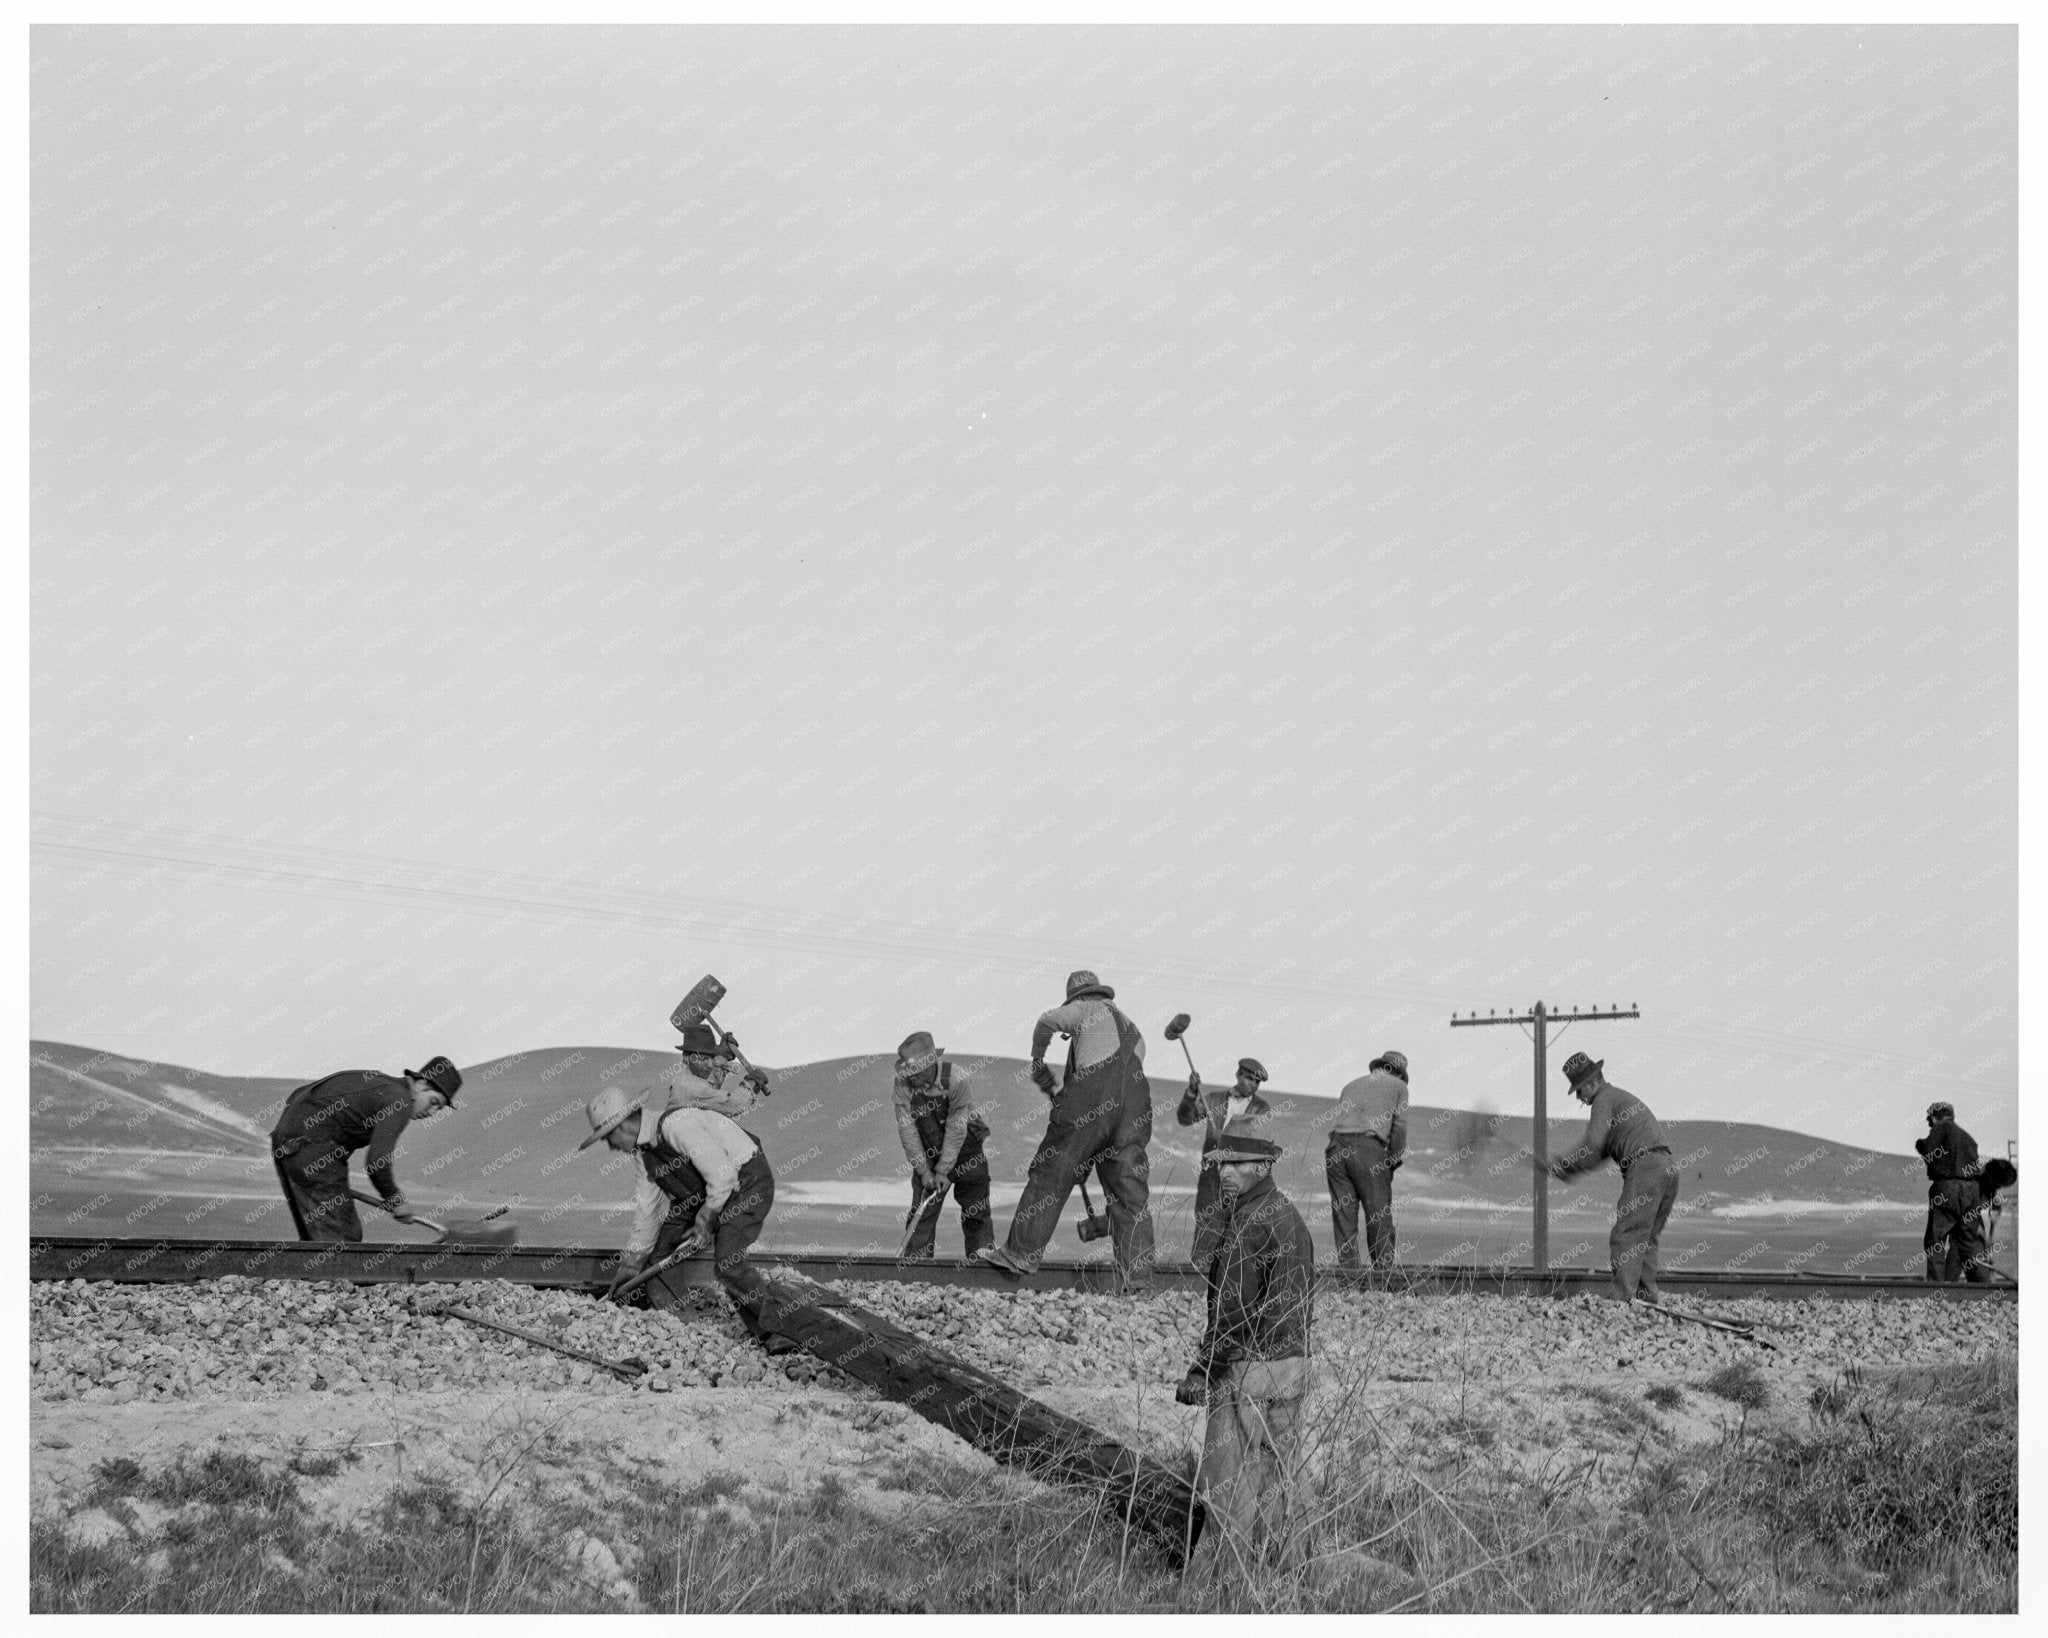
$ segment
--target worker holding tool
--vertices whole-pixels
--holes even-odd
[[[1195,1224],[1190,1261],[1204,1269],[1222,1237],[1224,1201],[1217,1169],[1207,1163],[1208,1156],[1222,1143],[1242,1137],[1270,1137],[1273,1110],[1258,1090],[1269,1074],[1257,1058],[1240,1058],[1233,1087],[1205,1090],[1198,1073],[1192,1070],[1175,1114],[1180,1126],[1203,1125],[1202,1160],[1194,1202]]]
[[[1992,1277],[1983,1222],[1980,1155],[1974,1138],[1957,1124],[1952,1104],[1938,1100],[1926,1109],[1927,1134],[1914,1141],[1929,1179],[1927,1216],[1923,1242],[1927,1279],[1939,1283],[1991,1283]]]
[[[1308,1386],[1307,1360],[1313,1316],[1314,1258],[1312,1239],[1297,1209],[1272,1182],[1272,1168],[1282,1149],[1271,1138],[1249,1137],[1226,1140],[1204,1157],[1204,1168],[1216,1171],[1225,1207],[1222,1237],[1207,1266],[1207,1326],[1195,1359],[1175,1394],[1179,1403],[1208,1407],[1197,1483],[1218,1529],[1219,1563],[1238,1563],[1285,1540],[1289,1502],[1300,1458],[1301,1408]]]
[[[904,1038],[895,1056],[892,1095],[900,1141],[912,1169],[912,1205],[902,1256],[905,1260],[926,1260],[933,1257],[936,1227],[944,1205],[931,1197],[950,1188],[959,1208],[966,1255],[972,1258],[993,1244],[988,1163],[983,1144],[990,1127],[974,1106],[971,1077],[937,1048],[930,1032],[918,1031]]]
[[[1392,1205],[1392,1178],[1405,1159],[1409,1089],[1409,1064],[1403,1053],[1389,1050],[1370,1062],[1367,1074],[1344,1085],[1326,1144],[1326,1172],[1337,1261],[1341,1268],[1358,1269],[1359,1209],[1364,1209],[1367,1255],[1374,1270],[1387,1269],[1394,1261],[1396,1237]]]
[[[406,1070],[400,1078],[367,1069],[338,1072],[292,1091],[270,1136],[274,1165],[301,1241],[361,1241],[364,1235],[349,1184],[349,1158],[356,1150],[366,1150],[366,1175],[393,1216],[407,1223],[416,1219],[391,1171],[396,1147],[407,1126],[451,1107],[463,1077],[448,1057],[436,1055],[419,1070]]]
[[[1137,1027],[1113,1005],[1114,991],[1089,970],[1068,975],[1065,1004],[1040,1015],[1031,1039],[1031,1077],[1054,1103],[1046,1131],[1035,1155],[1004,1246],[985,1249],[978,1255],[1011,1276],[1034,1275],[1070,1193],[1092,1168],[1105,1192],[1115,1263],[1127,1289],[1141,1289],[1150,1283],[1155,1257],[1153,1226],[1149,1209],[1149,1146],[1152,1123],[1151,1090],[1143,1069],[1145,1042]],[[1057,1083],[1043,1056],[1055,1032],[1071,1040],[1063,1079]]]
[[[578,1149],[603,1141],[618,1153],[637,1153],[642,1165],[633,1203],[633,1225],[607,1296],[623,1287],[650,1261],[713,1247],[716,1274],[749,1331],[772,1355],[795,1351],[798,1344],[774,1333],[741,1297],[755,1288],[747,1266],[749,1249],[760,1236],[774,1199],[774,1176],[759,1142],[726,1116],[704,1108],[659,1109],[638,1102],[622,1088],[607,1085],[587,1105],[592,1131]]]
[[[751,1066],[742,1074],[734,1069],[738,1054],[736,1037],[721,1034],[708,1022],[699,1021],[682,1027],[681,1059],[633,1094],[641,1107],[663,1110],[688,1107],[707,1109],[737,1121],[745,1119],[769,1092],[766,1073]]]
[[[1621,1168],[1623,1183],[1609,1242],[1613,1277],[1622,1300],[1658,1301],[1657,1260],[1659,1238],[1677,1198],[1680,1176],[1661,1125],[1641,1099],[1604,1079],[1604,1063],[1578,1051],[1562,1066],[1574,1095],[1591,1108],[1589,1126],[1580,1143],[1551,1161],[1549,1171],[1561,1181],[1591,1170],[1610,1158]]]

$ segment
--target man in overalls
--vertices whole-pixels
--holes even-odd
[[[980,1256],[1009,1275],[1035,1274],[1069,1195],[1092,1168],[1103,1186],[1116,1267],[1129,1289],[1149,1284],[1155,1261],[1154,1232],[1148,1204],[1151,1089],[1142,1069],[1146,1043],[1135,1025],[1112,1005],[1114,991],[1085,969],[1068,976],[1065,1004],[1041,1015],[1032,1035],[1031,1076],[1054,1103],[1048,1126],[1034,1158],[1004,1246],[981,1251]],[[1055,1032],[1071,1039],[1064,1078],[1057,1086],[1043,1056]]]
[[[928,1260],[933,1256],[937,1224],[944,1206],[930,1206],[930,1195],[950,1185],[960,1213],[966,1255],[972,1257],[993,1245],[988,1164],[983,1145],[989,1127],[974,1106],[970,1077],[938,1050],[930,1033],[919,1030],[900,1044],[895,1061],[892,1094],[901,1145],[912,1167],[912,1227],[902,1253],[905,1260]]]
[[[687,1235],[714,1249],[714,1271],[748,1331],[771,1355],[797,1351],[797,1343],[774,1332],[772,1306],[761,1297],[761,1283],[749,1266],[748,1251],[761,1234],[774,1199],[774,1177],[759,1142],[727,1116],[703,1107],[659,1108],[641,1104],[620,1087],[607,1086],[588,1103],[591,1132],[578,1149],[603,1141],[618,1153],[637,1153],[642,1165],[633,1203],[633,1225],[608,1296],[648,1265],[679,1247]]]
[[[1208,1158],[1226,1138],[1271,1138],[1272,1109],[1258,1090],[1269,1074],[1256,1058],[1239,1059],[1235,1084],[1231,1089],[1204,1090],[1198,1075],[1192,1072],[1175,1115],[1182,1127],[1204,1123],[1202,1158],[1194,1204],[1195,1224],[1191,1260],[1197,1268],[1206,1268],[1223,1235],[1226,1204],[1217,1169]]]

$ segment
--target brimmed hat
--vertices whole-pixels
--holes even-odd
[[[464,1082],[460,1072],[448,1057],[437,1055],[419,1069],[406,1071],[407,1076],[426,1081],[440,1091],[451,1107],[457,1091]]]
[[[1232,1135],[1202,1157],[1203,1166],[1219,1166],[1225,1164],[1251,1164],[1275,1161],[1282,1152],[1280,1144],[1272,1140],[1248,1135]]]
[[[1264,1066],[1256,1058],[1246,1057],[1238,1061],[1237,1069],[1239,1074],[1249,1076],[1262,1083],[1270,1078]]]
[[[1066,981],[1066,1001],[1070,1002],[1086,996],[1099,996],[1106,999],[1113,999],[1115,992],[1110,986],[1103,984],[1094,972],[1087,970],[1076,970],[1069,975]]]
[[[633,1098],[618,1086],[606,1086],[588,1102],[587,1111],[593,1132],[578,1146],[579,1151],[600,1141],[636,1111],[638,1106]]]
[[[1932,1119],[1943,1118],[1953,1120],[1955,1116],[1953,1105],[1945,1101],[1938,1101],[1929,1105],[1926,1113],[1928,1118]]]
[[[933,1036],[927,1031],[917,1031],[906,1037],[897,1049],[894,1068],[896,1076],[907,1078],[920,1073],[937,1065],[943,1052],[935,1045]]]
[[[716,1056],[720,1053],[720,1042],[716,1031],[707,1022],[696,1022],[682,1028],[682,1040],[677,1049],[687,1055]]]
[[[1368,1065],[1368,1072],[1383,1068],[1406,1079],[1408,1071],[1408,1061],[1402,1052],[1390,1050],[1382,1054]]]
[[[1595,1061],[1583,1052],[1576,1052],[1563,1064],[1563,1072],[1574,1088],[1592,1075],[1604,1071],[1604,1060]]]

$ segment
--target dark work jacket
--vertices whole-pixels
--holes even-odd
[[[367,1148],[365,1170],[372,1184],[386,1201],[398,1198],[401,1192],[392,1175],[392,1159],[400,1137],[411,1119],[412,1093],[407,1079],[373,1071],[358,1070],[340,1072],[296,1089],[290,1096],[271,1135],[273,1155],[282,1160],[323,1150],[345,1156]]]
[[[1198,1357],[1197,1369],[1213,1374],[1237,1359],[1277,1359],[1307,1355],[1312,1316],[1314,1275],[1313,1241],[1294,1205],[1273,1184],[1269,1174],[1228,1202],[1222,1240],[1210,1263],[1207,1278],[1207,1330]]]
[[[708,1191],[702,1175],[686,1154],[657,1136],[655,1141],[641,1144],[638,1151],[647,1176],[676,1202],[680,1202],[693,1211],[702,1207]]]
[[[1915,1147],[1924,1159],[1927,1177],[1930,1181],[1972,1179],[1977,1176],[1980,1168],[1978,1149],[1973,1137],[1951,1119],[1936,1122],[1924,1137],[1915,1141]]]

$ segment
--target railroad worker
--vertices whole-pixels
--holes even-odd
[[[904,1259],[927,1260],[933,1256],[936,1231],[943,1203],[926,1210],[931,1194],[950,1186],[959,1210],[966,1255],[973,1257],[993,1245],[988,1163],[983,1144],[990,1127],[974,1106],[971,1077],[938,1049],[930,1032],[918,1031],[905,1038],[895,1056],[892,1095],[900,1141],[912,1169],[912,1227],[903,1249]]]
[[[1970,1283],[1988,1283],[1992,1277],[1985,1245],[1979,1153],[1974,1138],[1956,1123],[1953,1105],[1938,1100],[1926,1109],[1927,1134],[1914,1141],[1929,1179],[1927,1216],[1923,1243],[1927,1280],[1950,1284],[1961,1278]]]
[[[1205,1268],[1222,1236],[1223,1197],[1217,1170],[1206,1163],[1208,1155],[1227,1138],[1271,1136],[1272,1108],[1258,1089],[1270,1077],[1262,1064],[1254,1058],[1241,1058],[1233,1087],[1205,1091],[1198,1074],[1192,1071],[1175,1115],[1179,1126],[1204,1125],[1202,1156],[1194,1204],[1195,1222],[1191,1260],[1197,1268]]]
[[[748,1262],[749,1249],[762,1232],[775,1192],[772,1170],[758,1141],[729,1117],[707,1108],[685,1107],[654,1111],[617,1086],[606,1086],[587,1105],[592,1130],[578,1150],[602,1141],[618,1153],[637,1153],[642,1167],[633,1202],[633,1223],[607,1298],[647,1265],[680,1249],[687,1237],[714,1249],[714,1271],[750,1334],[772,1354],[792,1352],[798,1345],[774,1333],[771,1314]]]
[[[1138,1028],[1113,1005],[1114,990],[1090,971],[1079,970],[1067,977],[1065,1003],[1039,1017],[1031,1041],[1031,1077],[1054,1103],[1046,1131],[1034,1157],[1004,1245],[983,1250],[979,1255],[1006,1273],[1019,1276],[1035,1273],[1069,1195],[1092,1167],[1105,1193],[1115,1264],[1128,1290],[1149,1285],[1155,1261],[1154,1234],[1148,1202],[1152,1096],[1143,1068],[1145,1042]],[[1063,1077],[1057,1086],[1043,1056],[1055,1032],[1071,1040]]]
[[[1579,1144],[1551,1161],[1550,1173],[1561,1181],[1595,1168],[1610,1158],[1621,1168],[1623,1184],[1610,1237],[1611,1270],[1621,1298],[1657,1302],[1657,1246],[1678,1194],[1679,1174],[1661,1125],[1642,1100],[1604,1078],[1604,1060],[1595,1061],[1578,1051],[1562,1066],[1574,1095],[1591,1108],[1590,1124]]]
[[[1301,1406],[1308,1387],[1307,1362],[1313,1313],[1314,1267],[1313,1241],[1298,1211],[1271,1179],[1280,1146],[1270,1138],[1246,1137],[1220,1143],[1204,1160],[1216,1172],[1226,1205],[1222,1237],[1207,1267],[1207,1325],[1197,1355],[1175,1397],[1183,1404],[1205,1404],[1208,1410],[1197,1482],[1218,1532],[1217,1553],[1251,1556],[1283,1539],[1300,1454]]]
[[[365,1172],[396,1220],[409,1223],[416,1219],[393,1175],[393,1160],[398,1142],[410,1122],[426,1120],[452,1104],[463,1077],[447,1056],[434,1056],[420,1070],[405,1070],[400,1078],[368,1070],[342,1071],[295,1089],[287,1099],[270,1139],[275,1168],[300,1240],[361,1242],[364,1233],[349,1186],[349,1156],[366,1149]]]
[[[678,1051],[683,1055],[679,1061],[631,1094],[643,1112],[643,1121],[649,1121],[674,1108],[690,1107],[708,1109],[738,1121],[748,1116],[759,1102],[769,1095],[766,1074],[756,1067],[742,1075],[734,1070],[738,1051],[736,1039],[728,1033],[722,1039],[709,1023],[697,1022],[684,1027]]]
[[[1338,1266],[1350,1269],[1359,1268],[1358,1234],[1361,1205],[1364,1211],[1367,1254],[1373,1269],[1387,1269],[1394,1261],[1396,1237],[1392,1205],[1392,1177],[1405,1160],[1409,1094],[1409,1064],[1403,1053],[1389,1050],[1370,1062],[1367,1074],[1343,1086],[1326,1145],[1326,1175]]]

